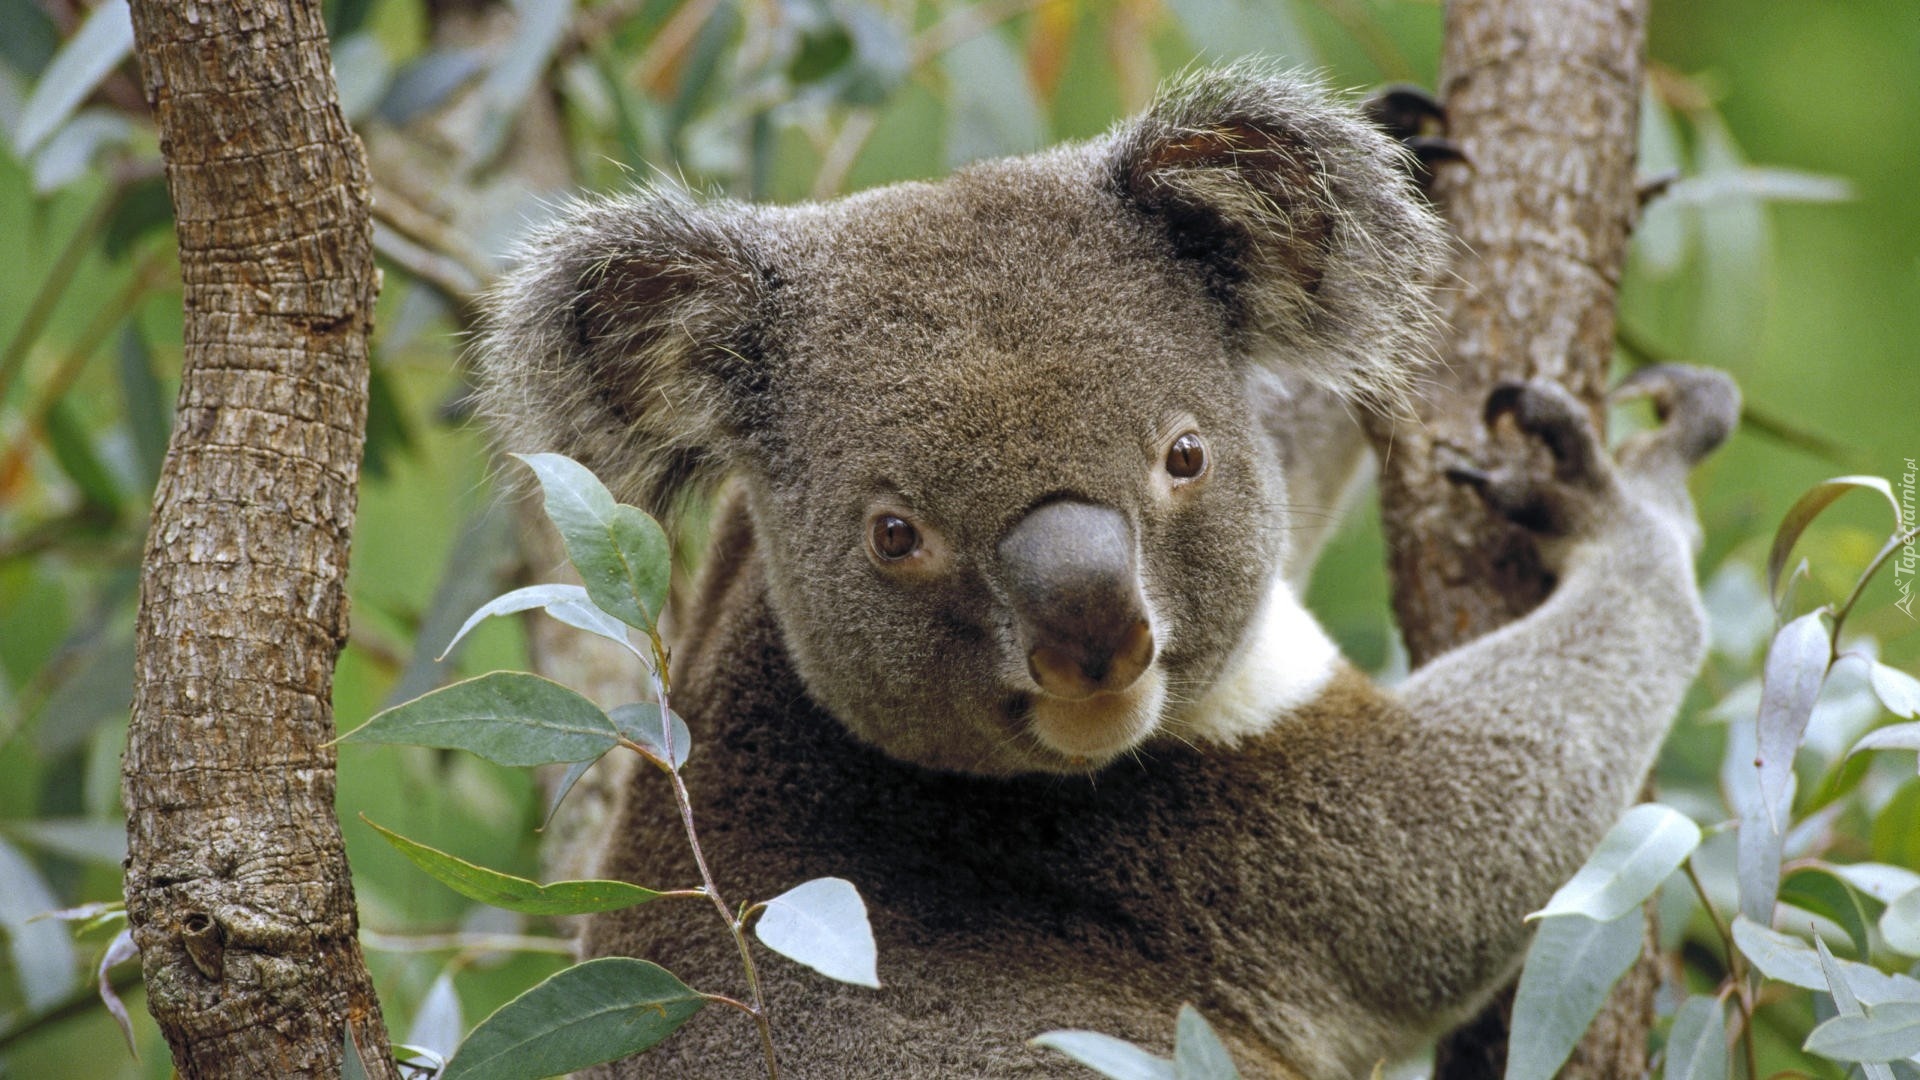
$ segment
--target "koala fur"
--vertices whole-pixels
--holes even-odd
[[[1683,474],[1726,428],[1730,387],[1672,373],[1648,385],[1675,415],[1613,465],[1576,408],[1549,386],[1514,388],[1496,410],[1560,455],[1562,479],[1543,492],[1503,472],[1462,471],[1493,509],[1543,529],[1561,583],[1527,619],[1440,658],[1388,693],[1346,664],[1294,594],[1364,444],[1345,407],[1394,408],[1410,390],[1446,250],[1441,229],[1405,177],[1398,145],[1311,84],[1242,66],[1179,79],[1141,116],[1099,139],[817,204],[755,207],[654,190],[580,203],[530,240],[493,298],[478,351],[486,408],[510,450],[560,450],[589,464],[621,497],[660,512],[728,477],[674,663],[674,700],[697,742],[685,771],[709,864],[729,899],[762,899],[824,874],[854,881],[870,906],[884,990],[842,986],[770,955],[760,965],[785,1073],[832,1078],[1084,1075],[1025,1041],[1048,1028],[1095,1028],[1165,1052],[1178,1004],[1192,1002],[1216,1025],[1248,1076],[1348,1078],[1467,1016],[1514,968],[1527,940],[1522,918],[1566,878],[1636,792],[1703,650]],[[659,903],[593,919],[586,950],[652,958],[703,990],[745,996],[733,943],[708,915]],[[605,873],[663,888],[698,880],[663,782],[643,769],[605,854]],[[710,1008],[650,1054],[604,1068],[605,1076],[755,1076],[760,1052],[745,1016]]]

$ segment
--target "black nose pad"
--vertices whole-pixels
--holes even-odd
[[[1058,501],[1033,510],[1012,529],[999,547],[1011,599],[1027,641],[1029,673],[1047,694],[1073,700],[1128,688],[1152,665],[1156,646],[1141,596],[1130,524],[1117,510],[1079,502]]]

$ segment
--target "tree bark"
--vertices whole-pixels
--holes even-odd
[[[380,1012],[359,948],[353,893],[336,816],[330,681],[347,629],[346,570],[365,424],[368,337],[376,292],[365,159],[339,108],[318,0],[176,4],[134,0],[132,12],[144,91],[155,113],[175,214],[184,286],[185,348],[177,421],[158,488],[146,545],[138,629],[136,691],[122,778],[129,819],[127,914],[141,953],[150,1006],[183,1077],[339,1076],[347,1027],[374,1076],[395,1076]]]
[[[1509,622],[1538,604],[1552,585],[1526,536],[1480,511],[1473,494],[1447,482],[1441,471],[1461,454],[1487,461],[1481,406],[1493,385],[1505,379],[1552,378],[1592,404],[1596,422],[1605,424],[1603,397],[1612,353],[1618,285],[1637,205],[1634,164],[1643,63],[1645,0],[1448,0],[1441,85],[1451,135],[1469,164],[1442,168],[1433,192],[1461,241],[1457,278],[1441,304],[1449,330],[1439,348],[1445,367],[1414,423],[1374,423],[1381,459],[1381,499],[1395,611],[1414,665]],[[1643,1074],[1657,970],[1649,959],[1625,978],[1562,1077],[1615,1080]],[[1510,988],[1485,1014],[1441,1045],[1436,1075],[1447,1080],[1498,1079],[1504,1068]]]

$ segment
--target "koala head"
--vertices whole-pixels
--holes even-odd
[[[742,485],[776,618],[800,677],[821,706],[886,753],[931,767],[990,774],[1086,771],[1170,728],[1229,664],[1278,581],[1286,540],[1286,482],[1258,416],[1281,371],[1381,405],[1402,395],[1428,320],[1426,294],[1443,256],[1439,229],[1402,175],[1397,145],[1309,85],[1243,68],[1191,76],[1168,89],[1146,114],[1091,142],[969,167],[941,182],[899,184],[828,203],[773,207],[698,201],[657,190],[581,204],[532,239],[492,299],[479,353],[486,407],[511,449],[564,451],[596,470],[620,496],[656,511],[728,474]]]

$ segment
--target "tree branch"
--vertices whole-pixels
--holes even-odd
[[[130,825],[125,897],[154,1013],[182,1077],[338,1076],[347,1025],[376,1076],[395,1077],[381,1015],[359,948],[352,887],[335,812],[330,681],[347,629],[345,575],[365,426],[368,342],[376,290],[365,159],[339,108],[318,0],[187,5],[134,0],[132,12],[144,91],[155,112],[175,214],[185,301],[185,346],[178,417],[159,484],[144,558],[134,707],[122,775]]]
[[[1449,133],[1471,164],[1442,169],[1434,193],[1462,242],[1455,285],[1442,299],[1449,332],[1439,351],[1446,366],[1414,423],[1371,422],[1382,459],[1381,496],[1396,615],[1415,665],[1516,618],[1538,604],[1551,584],[1527,537],[1482,513],[1472,493],[1457,489],[1441,475],[1448,455],[1459,451],[1486,461],[1481,406],[1493,384],[1506,379],[1545,378],[1560,382],[1592,405],[1597,423],[1605,420],[1603,398],[1613,344],[1617,290],[1636,203],[1634,159],[1643,64],[1645,0],[1448,0],[1441,91],[1449,116]],[[1563,1076],[1584,1078],[1641,1075],[1656,971],[1644,965],[1626,978]],[[1505,1059],[1505,1017],[1497,1005],[1442,1047],[1436,1075],[1451,1080],[1500,1076]]]

